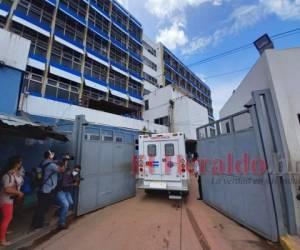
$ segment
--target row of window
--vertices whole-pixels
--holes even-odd
[[[143,72],[143,78],[147,81],[156,86],[157,86],[158,82],[156,78],[153,77],[145,72]]]
[[[157,71],[157,65],[149,59],[147,57],[143,56],[143,61],[145,65],[146,65],[155,71]]]
[[[182,64],[178,62],[176,58],[172,57],[169,53],[165,52],[164,53],[164,61],[179,73],[179,75],[184,77],[185,78],[190,81],[205,93],[205,94],[210,95],[210,91],[201,81],[198,77],[187,68],[183,66],[182,65]]]
[[[151,54],[156,57],[157,56],[157,52],[156,51],[152,46],[147,43],[148,42],[143,41],[143,46],[145,50],[146,50]]]

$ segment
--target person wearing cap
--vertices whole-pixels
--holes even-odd
[[[56,194],[56,190],[58,179],[58,173],[63,172],[64,170],[64,163],[56,164],[54,158],[55,154],[49,150],[44,153],[44,159],[41,165],[42,173],[42,182],[39,188],[38,193],[38,203],[35,214],[33,218],[32,225],[32,229],[38,229],[43,227],[46,214],[53,203],[54,203]]]

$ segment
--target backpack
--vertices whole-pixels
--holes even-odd
[[[51,176],[51,174],[47,179],[47,180],[44,180],[45,170],[52,162],[48,162],[44,164],[42,163],[37,167],[33,168],[32,173],[32,184],[33,188],[36,188],[41,189],[44,184],[46,183]]]

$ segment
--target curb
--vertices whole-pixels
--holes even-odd
[[[287,236],[281,236],[280,239],[280,243],[284,250],[296,250],[295,244],[294,240],[290,237],[288,236],[290,235],[285,235]]]

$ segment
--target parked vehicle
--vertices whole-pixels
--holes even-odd
[[[139,137],[139,167],[138,180],[137,184],[138,188],[143,189],[147,192],[150,190],[168,190],[170,194],[173,191],[179,191],[180,194],[188,192],[189,180],[189,174],[186,163],[185,138],[183,133],[167,133],[165,134],[141,135]]]

